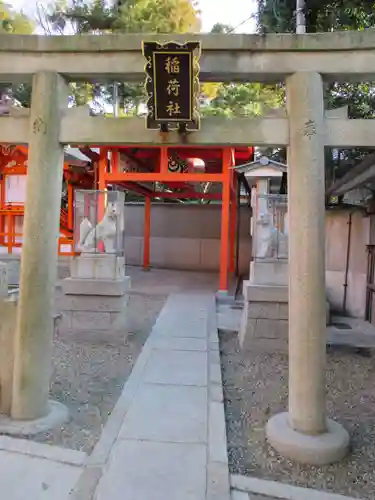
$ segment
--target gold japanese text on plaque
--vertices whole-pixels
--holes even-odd
[[[164,128],[175,129],[183,125],[188,130],[198,130],[200,125],[199,112],[199,60],[201,49],[200,42],[187,42],[183,44],[172,42],[163,44],[158,42],[142,42],[142,49],[146,62],[145,68],[146,76],[145,86],[148,98],[147,105],[148,113],[146,121],[147,128],[152,129]]]

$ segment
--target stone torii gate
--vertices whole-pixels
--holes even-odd
[[[349,438],[345,430],[326,416],[325,385],[324,181],[324,147],[373,147],[373,120],[349,120],[338,113],[325,113],[323,105],[323,81],[373,80],[375,69],[375,31],[370,30],[363,32],[345,32],[299,35],[208,35],[166,36],[124,35],[44,37],[36,36],[0,36],[0,82],[33,81],[31,109],[16,110],[0,120],[0,143],[29,144],[29,162],[23,254],[21,268],[20,295],[15,336],[15,363],[11,417],[15,420],[34,420],[47,415],[53,324],[53,297],[56,275],[61,180],[63,168],[63,146],[69,144],[102,145],[178,145],[183,138],[184,144],[234,146],[238,145],[287,146],[289,170],[289,257],[290,265],[289,305],[289,412],[272,417],[267,426],[268,439],[276,449],[290,458],[312,463],[323,464],[342,458],[348,450]],[[144,120],[90,117],[87,108],[67,109],[67,81],[108,80],[138,82],[144,79],[144,63],[140,45],[144,38],[161,42],[172,41],[201,40],[203,48],[200,77],[202,81],[245,82],[249,81],[272,82],[286,81],[287,113],[283,116],[252,119],[203,119],[201,131],[189,133],[182,138],[174,131],[163,137],[156,131],[145,130]]]

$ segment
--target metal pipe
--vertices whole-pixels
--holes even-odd
[[[345,278],[343,286],[344,286],[343,305],[343,313],[346,314],[347,291],[348,283],[348,273],[349,269],[350,253],[351,238],[352,220],[352,213],[349,214],[348,223],[348,235],[347,244],[346,261],[345,274]]]
[[[305,8],[305,0],[296,0],[296,34],[304,34],[306,33],[306,29]]]
[[[119,115],[119,102],[118,87],[118,83],[116,82],[114,82],[113,87],[113,113],[114,117],[118,117]]]

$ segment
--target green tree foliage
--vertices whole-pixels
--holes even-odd
[[[200,31],[200,22],[196,5],[190,0],[128,0],[110,4],[104,0],[75,0],[71,3],[61,0],[57,0],[47,15],[47,20],[51,23],[53,30],[62,32],[69,25],[77,34],[114,32],[127,33],[183,33]]]
[[[34,30],[34,24],[28,17],[21,13],[15,11],[6,3],[0,0],[0,34],[31,34]],[[12,96],[23,104],[29,105],[31,91],[30,86],[25,84],[17,86],[13,86],[10,84],[0,84],[0,96],[5,93]]]
[[[261,115],[270,109],[280,107],[283,103],[283,89],[279,86],[264,85],[259,83],[255,83],[239,84],[232,83],[228,84],[205,84],[203,87],[203,92],[207,98],[212,98],[208,106],[202,108],[202,114],[208,116],[221,116],[230,118],[235,117],[249,117]],[[211,32],[218,34],[229,34],[234,31],[232,26],[224,24],[218,23],[213,26]],[[210,95],[206,91],[206,85],[215,85],[215,93]]]
[[[34,31],[34,26],[30,19],[26,16],[13,10],[10,5],[0,0],[0,34],[30,34]]]
[[[306,29],[307,33],[326,32],[337,30],[357,30],[361,31],[375,26],[375,2],[371,0],[305,0],[305,9]],[[373,82],[358,83],[340,83],[334,82],[326,86],[326,107],[333,108],[348,106],[349,118],[375,118],[375,87]],[[295,0],[257,0],[258,6],[258,29],[260,33],[285,32],[295,32]],[[331,183],[334,179],[346,173],[349,168],[370,152],[363,149],[338,150],[328,151],[326,155],[326,170],[327,184]]]
[[[221,85],[218,90],[216,97],[212,100],[207,108],[203,108],[203,114],[207,115],[231,117],[250,117],[264,114],[270,109],[280,107],[283,103],[283,91],[281,87],[264,85],[260,83],[237,84],[231,83]]]
[[[371,27],[375,25],[375,2],[371,0],[305,0],[305,15],[307,32],[326,32],[334,30],[362,30]],[[269,33],[274,32],[282,33],[295,31],[295,16],[296,0],[258,0],[258,27],[261,32]]]
[[[124,0],[115,4],[109,4],[104,0],[75,0],[71,3],[64,0],[57,0],[40,24],[44,26],[46,33],[58,32],[63,33],[67,29],[79,34],[122,33],[182,33],[199,31],[200,27],[199,11],[193,0]],[[72,88],[73,97],[76,104],[87,102],[100,96],[100,101],[113,102],[113,88],[114,84],[104,85],[75,84]],[[134,85],[123,82],[117,83],[120,108],[127,110],[128,114],[135,113],[139,105],[145,98],[144,88],[143,84]]]

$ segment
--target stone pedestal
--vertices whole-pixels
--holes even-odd
[[[288,282],[288,261],[279,259],[261,259],[250,262],[250,283],[258,285],[287,286]]]
[[[288,328],[289,310],[288,287],[277,285],[263,285],[255,284],[248,280],[243,282],[244,308],[242,314],[239,335],[239,341],[241,349],[245,352],[247,351],[260,350],[272,352],[279,351],[288,353]],[[329,303],[326,301],[326,325],[330,324],[330,310]]]
[[[248,281],[244,281],[243,287],[244,301],[244,307],[242,315],[239,336],[240,347],[245,351],[255,350],[259,349],[264,350],[287,350],[288,340],[288,289],[286,286],[264,285],[256,285]]]
[[[62,289],[64,293],[61,306],[62,318],[60,329],[61,333],[77,333],[84,331],[104,331],[109,333],[115,329],[124,327],[126,316],[126,310],[131,282],[129,276],[125,276],[124,258],[106,254],[82,254],[81,256],[73,258],[70,265],[71,277],[62,281]]]
[[[6,263],[0,262],[0,299],[5,299],[8,295],[8,267]]]
[[[113,254],[83,254],[79,256],[71,259],[70,266],[70,276],[73,280],[76,279],[80,280],[84,279],[105,280],[117,280],[125,278],[125,261],[124,257],[118,257]]]

